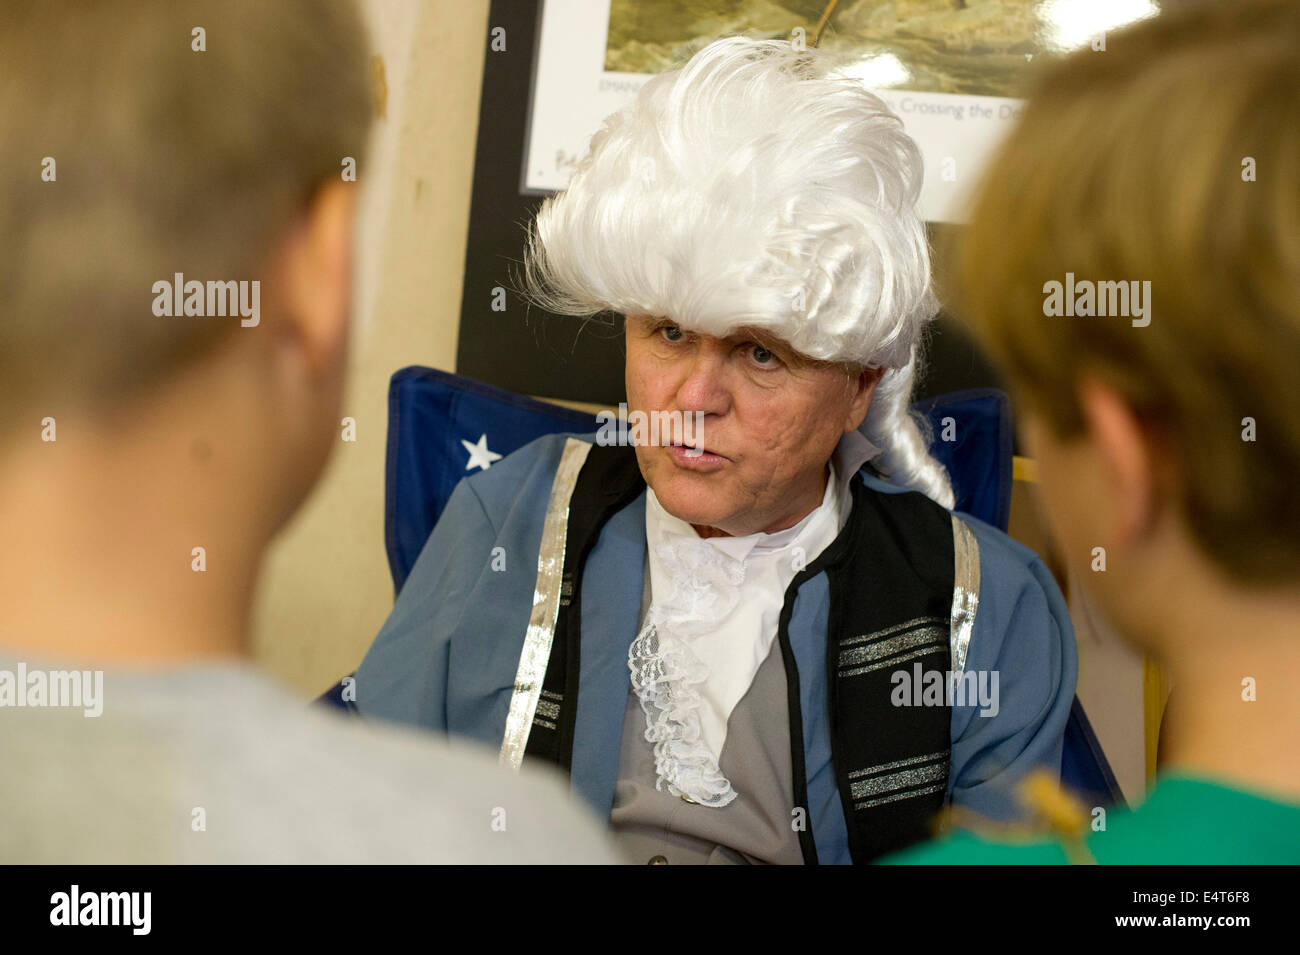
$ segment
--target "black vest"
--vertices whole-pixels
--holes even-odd
[[[954,517],[920,493],[877,493],[855,476],[851,482],[853,507],[839,536],[808,566],[798,573],[787,590],[778,628],[778,639],[787,675],[792,765],[792,807],[808,807],[797,665],[787,632],[796,592],[805,580],[825,572],[829,586],[826,660],[832,760],[847,825],[850,852],[855,863],[865,863],[929,837],[933,818],[946,802],[951,714],[947,701],[929,705],[894,705],[894,699],[912,700],[913,692],[900,689],[902,673],[910,684],[917,673],[947,672],[951,669],[950,640],[954,594]],[[645,486],[632,447],[592,445],[570,500],[559,612],[537,712],[529,732],[525,755],[570,769],[578,697],[582,581],[586,560],[606,521],[640,495]],[[798,834],[806,864],[818,863],[810,818]]]

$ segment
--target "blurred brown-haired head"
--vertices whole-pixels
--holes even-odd
[[[362,160],[371,112],[363,28],[351,0],[167,0],[6,0],[0,12],[0,264],[0,377],[8,406],[21,412],[45,402],[109,404],[175,371],[225,335],[240,332],[240,320],[154,316],[152,285],[179,272],[198,281],[255,280],[276,240],[326,178],[339,176],[344,156]]]
[[[972,323],[1022,399],[1063,439],[1082,429],[1076,389],[1082,376],[1094,376],[1116,390],[1146,425],[1166,438],[1178,457],[1184,519],[1207,555],[1238,579],[1265,582],[1300,577],[1300,497],[1293,488],[1300,465],[1300,32],[1300,6],[1292,0],[1168,4],[1160,17],[1107,37],[1104,52],[1086,48],[1047,70],[1031,93],[1020,123],[991,162],[955,257],[950,298],[957,313]],[[1070,283],[1126,283],[1108,288],[1112,311],[1120,292],[1150,288],[1143,319],[1098,314],[1102,291],[1070,316],[1048,301],[1057,282],[1066,298]]]

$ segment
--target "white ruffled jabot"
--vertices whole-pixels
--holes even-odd
[[[645,738],[653,744],[659,787],[707,806],[722,807],[738,796],[719,769],[717,758],[703,739],[701,687],[710,676],[710,670],[691,648],[694,640],[715,633],[739,603],[746,565],[711,545],[708,540],[671,537],[655,545],[656,563],[668,571],[668,587],[655,580],[656,595],[641,631],[628,652],[632,683],[648,722]],[[661,589],[668,591],[662,598],[657,595]]]

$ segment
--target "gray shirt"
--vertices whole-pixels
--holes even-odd
[[[617,863],[597,820],[573,798],[558,773],[529,769],[516,776],[500,768],[493,752],[308,706],[247,663],[198,664],[161,671],[106,671],[101,716],[87,717],[81,708],[0,705],[0,863]],[[0,670],[14,671],[16,663],[0,655]]]
[[[739,795],[725,807],[708,807],[692,803],[658,788],[652,744],[645,739],[646,717],[630,683],[621,739],[619,768],[610,823],[621,852],[629,862],[665,864],[803,864],[793,812],[792,777],[786,675],[779,644],[775,641],[749,689],[730,714],[718,767]],[[644,574],[641,617],[643,623],[650,599],[649,573]]]

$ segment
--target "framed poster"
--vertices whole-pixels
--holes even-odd
[[[652,75],[681,66],[692,54],[719,36],[739,34],[811,44],[816,35],[820,47],[848,57],[847,74],[857,77],[891,107],[920,146],[927,168],[920,203],[923,219],[934,222],[961,222],[964,203],[987,157],[1019,114],[1021,93],[1036,57],[1051,57],[1101,39],[1106,30],[1158,12],[1152,0],[917,0],[906,2],[855,0],[555,0],[545,4],[541,20],[523,182],[525,192],[544,193],[561,189],[603,117],[624,105]]]

